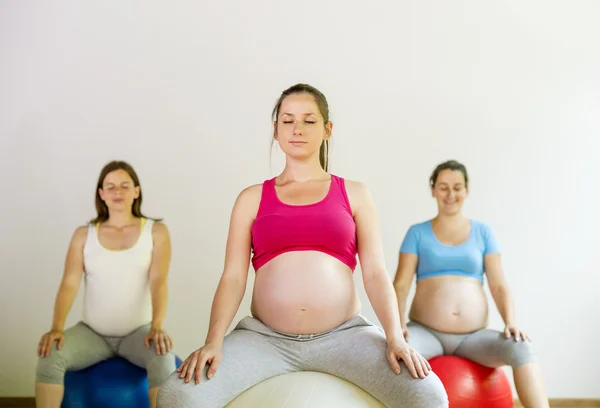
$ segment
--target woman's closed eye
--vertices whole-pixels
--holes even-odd
[[[314,124],[317,122],[313,120],[305,120],[307,121],[303,121],[307,124]],[[285,124],[290,124],[294,123],[294,121],[288,120],[284,121],[281,122]]]

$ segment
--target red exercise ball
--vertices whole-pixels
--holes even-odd
[[[449,399],[449,408],[513,408],[514,404],[511,386],[504,372],[498,368],[489,368],[464,358],[453,356],[441,356],[432,358],[429,362],[435,374],[439,377],[445,388]]]

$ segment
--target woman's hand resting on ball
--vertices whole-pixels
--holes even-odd
[[[205,366],[208,365],[209,367],[206,378],[211,379],[214,375],[222,359],[222,343],[206,343],[205,345],[192,353],[190,355],[181,365],[177,370],[180,374],[180,376],[187,384],[194,376],[196,385],[200,383]]]
[[[64,343],[64,332],[59,330],[51,330],[43,335],[38,345],[38,356],[42,357],[46,357],[50,355],[50,352],[54,342],[57,341],[57,348],[59,351]]]

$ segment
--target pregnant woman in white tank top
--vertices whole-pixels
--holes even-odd
[[[142,195],[138,176],[128,163],[113,160],[103,168],[99,177],[96,195],[97,216],[87,225],[76,228],[68,250],[63,277],[56,299],[51,330],[42,336],[38,349],[38,362],[36,376],[36,406],[44,408],[60,408],[64,392],[64,375],[67,370],[80,370],[118,354],[148,371],[150,406],[155,407],[159,386],[168,375],[175,370],[175,356],[171,353],[172,341],[163,328],[167,299],[167,277],[171,254],[169,231],[165,224],[146,217],[141,212]],[[84,311],[82,321],[64,331],[65,320],[79,289],[82,276],[85,277]]]

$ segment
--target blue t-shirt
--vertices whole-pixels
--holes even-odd
[[[427,221],[413,225],[409,228],[400,248],[400,252],[418,255],[417,280],[442,275],[455,275],[475,278],[483,283],[484,265],[484,254],[500,253],[500,248],[492,229],[486,224],[471,219],[471,230],[467,241],[462,244],[454,246],[441,243],[434,234],[431,221]]]

